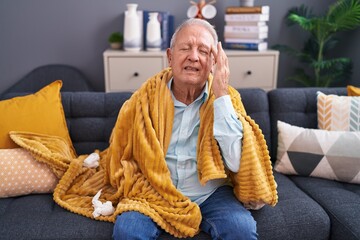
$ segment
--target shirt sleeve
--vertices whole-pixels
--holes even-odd
[[[241,151],[242,147],[243,127],[241,123],[238,119],[234,109],[229,95],[225,95],[216,99],[214,102],[214,136],[218,143],[220,147],[222,156],[225,164],[230,171],[234,172],[238,172],[240,165]]]

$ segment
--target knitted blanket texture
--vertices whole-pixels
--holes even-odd
[[[97,192],[102,189],[102,193],[99,200],[103,202],[111,201],[116,210],[111,216],[98,216],[97,220],[115,222],[116,216],[127,211],[138,211],[152,218],[162,229],[176,237],[191,237],[199,233],[199,226],[202,218],[199,206],[178,191],[172,183],[170,174],[165,159],[171,136],[174,113],[174,106],[171,95],[167,85],[172,76],[171,68],[167,68],[146,81],[124,104],[120,111],[109,141],[109,147],[103,151],[95,150],[100,156],[99,167],[91,169],[83,166],[83,161],[89,155],[72,156],[70,148],[62,138],[34,133],[18,132],[12,131],[9,136],[20,146],[28,150],[36,160],[46,163],[60,179],[53,196],[56,203],[72,212],[91,218],[93,210],[92,199]],[[199,174],[201,185],[212,179],[230,177],[236,197],[245,205],[266,204],[273,206],[277,203],[278,197],[268,150],[264,137],[258,125],[247,115],[237,90],[229,86],[229,93],[236,113],[243,126],[242,154],[239,173],[232,173],[225,168],[218,145],[213,135],[213,102],[215,98],[211,90],[212,76],[209,76],[209,96],[200,109],[200,126],[197,147],[197,166]]]

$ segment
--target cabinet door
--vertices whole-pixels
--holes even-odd
[[[138,89],[146,80],[160,71],[163,67],[163,57],[159,56],[160,57],[132,57],[124,56],[120,57],[108,57],[108,69],[104,69],[108,72],[107,87],[107,91],[115,92],[120,91],[134,91]]]
[[[254,88],[258,87],[263,89],[268,90],[272,89],[276,87],[276,82],[275,76],[277,69],[276,60],[275,56],[267,55],[261,55],[257,56],[253,55],[254,56],[229,56],[230,78],[230,85],[236,88]]]

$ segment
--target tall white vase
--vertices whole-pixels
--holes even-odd
[[[152,12],[150,13],[149,14],[149,19],[147,23],[146,36],[146,50],[151,51],[160,51],[161,49],[161,32],[160,23],[158,19],[158,12]]]
[[[138,4],[130,3],[132,4],[127,4],[127,11],[125,11],[124,28],[124,50],[127,51],[140,51],[142,46],[141,35],[142,32],[140,20],[137,11]]]

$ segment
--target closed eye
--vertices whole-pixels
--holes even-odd
[[[204,55],[208,55],[210,53],[208,51],[204,50],[200,50],[199,52]]]

